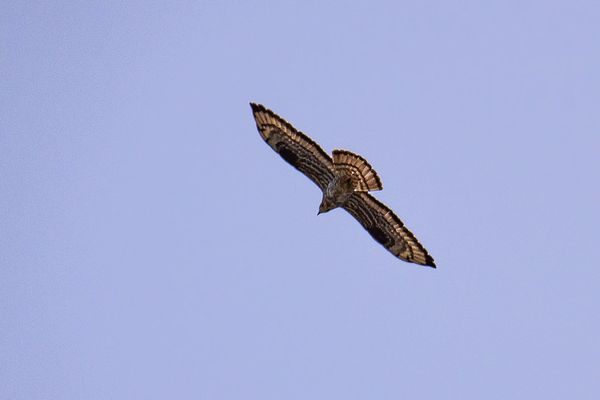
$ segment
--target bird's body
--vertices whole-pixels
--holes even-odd
[[[333,178],[324,191],[322,201],[319,210],[319,214],[327,212],[335,208],[343,206],[349,199],[355,189],[351,177],[344,173],[336,173]]]
[[[345,209],[370,233],[372,237],[397,257],[405,261],[435,267],[434,260],[402,222],[392,211],[373,197],[368,192],[382,189],[381,181],[375,171],[365,159],[358,155],[345,150],[334,150],[331,157],[317,144],[282,118],[261,105],[250,103],[258,130],[264,140],[286,161],[308,177],[322,190],[323,195],[318,214],[327,212],[338,207]]]

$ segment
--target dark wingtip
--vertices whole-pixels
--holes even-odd
[[[261,105],[253,102],[249,102],[250,106],[253,112],[256,112],[260,110],[265,110],[264,106]]]
[[[435,269],[437,268],[434,261],[432,257],[428,256],[426,261],[425,266],[428,266]]]

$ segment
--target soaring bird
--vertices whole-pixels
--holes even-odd
[[[364,158],[347,150],[334,149],[331,157],[315,142],[272,111],[259,104],[250,103],[258,131],[267,144],[286,161],[309,178],[322,190],[323,194],[318,214],[325,213],[340,206],[351,214],[370,234],[378,242],[394,255],[402,260],[435,268],[434,260],[398,217],[386,206],[368,193],[382,189],[382,183],[376,172]]]

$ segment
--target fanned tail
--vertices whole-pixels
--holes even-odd
[[[365,192],[382,190],[382,183],[376,172],[366,160],[360,156],[349,151],[337,149],[333,151],[333,161],[335,170],[342,173],[345,173],[351,176],[354,184],[355,191],[360,192]]]

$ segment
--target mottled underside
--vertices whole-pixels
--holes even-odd
[[[353,175],[357,183],[357,189],[342,206],[347,211],[369,232],[372,237],[394,255],[402,260],[435,268],[434,260],[402,222],[391,210],[368,193],[367,190],[380,190],[382,186],[379,178],[368,163],[361,157],[342,150],[335,150],[333,159],[316,143],[289,123],[261,105],[250,103],[260,136],[285,160],[317,184],[323,192],[336,176],[336,166],[334,160],[341,160],[337,167],[337,173],[347,173]],[[347,154],[355,155],[359,159],[351,162]]]

